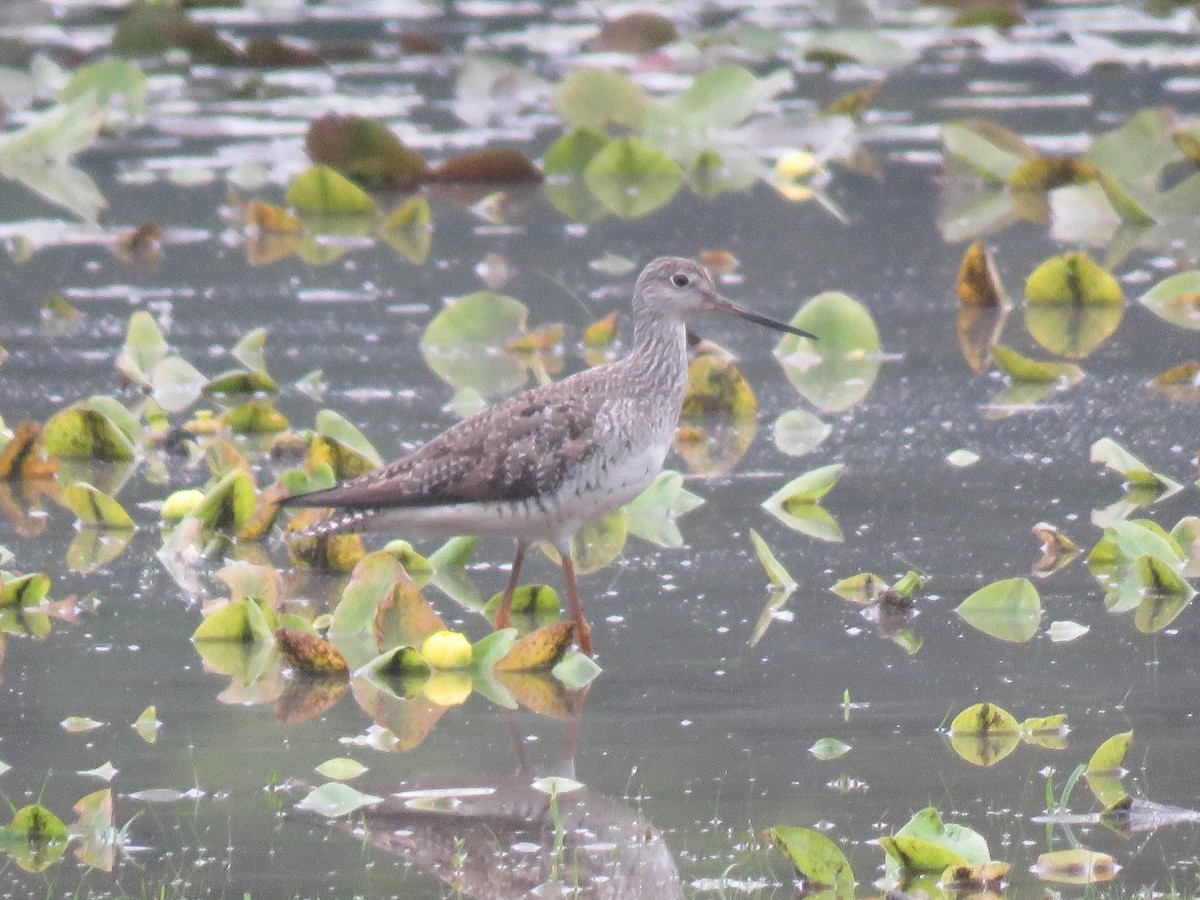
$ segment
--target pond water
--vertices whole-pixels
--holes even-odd
[[[852,403],[801,397],[774,353],[778,336],[732,319],[697,322],[696,334],[730,351],[758,400],[754,442],[728,472],[703,478],[677,453],[667,461],[705,503],[677,520],[686,545],[664,548],[631,536],[616,560],[580,580],[602,671],[583,691],[531,681],[508,710],[476,691],[460,705],[422,701],[393,714],[354,685],[306,695],[272,655],[220,675],[191,642],[205,603],[229,594],[215,577],[225,554],[189,565],[192,590],[161,561],[160,501],[210,478],[203,459],[151,451],[127,473],[89,471],[130,513],[139,528],[114,560],[89,559],[71,511],[15,481],[1,483],[9,570],[49,574],[57,615],[41,640],[7,627],[0,671],[0,788],[16,808],[38,800],[66,821],[81,796],[109,786],[123,840],[108,863],[70,853],[46,868],[6,860],[2,896],[272,897],[787,896],[795,891],[792,865],[761,834],[774,825],[813,827],[837,843],[852,864],[860,896],[883,895],[884,852],[876,842],[928,806],[985,837],[991,858],[1011,864],[1003,896],[1195,896],[1200,873],[1197,643],[1195,608],[1142,628],[1134,612],[1111,612],[1085,558],[1112,519],[1147,517],[1168,529],[1197,510],[1195,458],[1200,417],[1195,377],[1167,391],[1150,380],[1198,356],[1197,333],[1135,301],[1155,283],[1196,266],[1199,207],[1183,205],[1136,234],[1056,210],[1052,222],[967,214],[962,192],[985,191],[945,161],[939,123],[988,117],[1047,153],[1077,155],[1143,108],[1169,106],[1183,127],[1200,115],[1194,8],[1150,14],[1123,4],[1053,4],[1007,32],[953,27],[936,6],[881,12],[838,4],[774,4],[741,14],[695,3],[669,6],[683,40],[656,55],[580,53],[598,27],[593,6],[472,2],[450,13],[422,3],[340,3],[196,10],[191,17],[235,42],[270,34],[311,42],[329,63],[295,70],[188,63],[179,50],[140,60],[149,77],[145,120],[127,132],[104,132],[77,160],[109,202],[97,226],[81,224],[16,181],[0,179],[1,417],[10,428],[97,393],[138,400],[113,367],[133,311],[151,311],[177,354],[210,376],[235,365],[228,351],[247,331],[266,328],[265,365],[282,387],[275,405],[299,429],[328,407],[357,425],[386,460],[453,424],[456,389],[432,373],[418,345],[445,300],[483,289],[480,271],[513,270],[500,290],[527,305],[529,326],[562,323],[564,371],[582,369],[581,330],[627,303],[634,276],[588,265],[612,254],[641,265],[657,255],[728,251],[741,264],[722,290],[765,314],[788,319],[814,294],[843,291],[870,310],[883,345]],[[366,230],[340,232],[257,266],[229,190],[281,204],[285,187],[308,163],[303,138],[312,118],[329,111],[377,116],[431,160],[500,143],[539,159],[564,130],[548,93],[580,64],[630,67],[653,93],[678,93],[700,69],[730,60],[795,79],[748,120],[758,128],[738,140],[782,149],[831,145],[808,106],[881,81],[853,136],[875,161],[806,172],[823,198],[790,199],[766,181],[706,199],[688,188],[641,218],[566,215],[541,186],[494,186],[471,197],[430,188],[432,250],[418,264]],[[1114,331],[1072,355],[1083,381],[1030,393],[965,358],[988,342],[965,339],[954,279],[971,238],[986,237],[1014,306],[998,342],[1043,360],[1084,331],[1077,322],[1027,323],[1022,284],[1044,259],[1080,248],[1115,274],[1127,298]],[[27,72],[39,52],[70,70],[104,53],[117,15],[107,4],[14,4],[0,19],[0,64]],[[1042,551],[1030,528],[1044,520],[1071,537],[1083,552],[1036,583],[1041,613],[1031,640],[999,640],[953,612],[968,595],[997,580],[1029,576]],[[1104,804],[1080,781],[1064,804],[1078,821],[1046,824],[1048,778],[1057,803],[1070,776],[1110,736],[1133,731],[1121,787],[1159,817],[1098,821]],[[982,766],[945,734],[957,713],[986,700],[1022,719],[1066,713],[1069,734],[1020,744]],[[790,528],[761,505],[793,476],[837,462],[845,469],[821,502],[844,539],[825,541]],[[1185,487],[1149,507],[1105,511],[1123,496],[1122,477],[1089,460],[1092,444],[1107,437]],[[334,819],[294,808],[331,757],[351,757],[369,768],[352,785],[386,801]],[[295,573],[278,533],[227,554],[283,569],[287,596],[327,612],[347,576]],[[912,569],[925,577],[912,612],[848,604],[829,587],[861,571],[894,580]],[[1113,880],[1083,886],[1030,873],[1042,853],[1080,847],[1111,855],[1120,869]],[[840,28],[892,42],[829,70],[801,50]],[[828,437],[799,457],[773,441],[776,419],[800,407],[829,425]],[[512,546],[484,540],[467,567],[484,598],[504,587]],[[774,612],[749,530],[757,531],[799,585]],[[161,260],[142,266],[114,252],[113,241],[145,221],[161,225]],[[431,587],[424,592],[449,626],[477,641],[490,630],[483,617]],[[399,51],[401,32],[433,34],[447,49],[425,57]],[[584,786],[551,798],[529,786],[542,775],[567,775]],[[524,580],[560,586],[557,565],[533,553]],[[702,27],[749,25],[727,44],[693,45]],[[153,744],[129,726],[152,704],[162,725]],[[849,744],[846,754],[823,760],[809,750],[822,737]],[[294,385],[318,368],[325,388],[318,401]],[[1180,162],[1162,176],[1170,186],[1195,175],[1195,163]],[[45,312],[56,295],[79,311],[77,322]],[[262,485],[272,481],[270,460],[247,448]],[[1087,632],[1066,642],[1051,623],[1079,623]],[[108,762],[118,770],[109,784],[83,772]],[[477,63],[491,53],[521,65],[511,71]],[[959,448],[979,456],[965,468],[946,461]],[[90,731],[63,727],[71,716],[103,723]],[[377,193],[387,211],[404,195]],[[461,76],[476,64],[483,89]]]

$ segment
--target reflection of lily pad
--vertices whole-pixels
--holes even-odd
[[[813,297],[791,320],[791,324],[817,335],[818,341],[791,335],[781,339],[775,351],[790,381],[804,397],[823,410],[832,412],[850,408],[863,399],[874,384],[880,365],[880,339],[872,316],[866,307],[844,294],[829,292]]]
[[[527,314],[524,304],[512,297],[482,291],[465,295],[438,313],[426,328],[420,346],[426,362],[439,377],[456,388],[472,387],[486,398],[511,392],[521,387],[526,381],[526,368],[518,359],[502,349],[524,334]]]
[[[688,368],[688,389],[679,420],[680,433],[676,441],[676,447],[692,471],[707,477],[714,477],[730,471],[742,457],[752,442],[756,428],[757,403],[752,389],[733,362],[713,355],[703,355],[694,360]]]
[[[1025,322],[1028,332],[1043,348],[1052,353],[1076,359],[1085,358],[1114,333],[1122,320],[1124,310],[1122,305],[1099,305],[1087,306],[1065,305],[1029,305],[1025,311]]]

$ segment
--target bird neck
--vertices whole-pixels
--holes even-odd
[[[649,314],[635,315],[633,350],[629,357],[631,365],[646,388],[654,392],[675,407],[681,406],[686,388],[688,359],[686,329],[683,322],[674,317]]]

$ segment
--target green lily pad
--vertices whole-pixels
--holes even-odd
[[[647,101],[643,90],[622,72],[608,69],[582,68],[571,72],[554,92],[554,103],[559,115],[570,125],[576,127],[590,127],[601,130],[610,125],[640,132],[647,108]]]
[[[1089,775],[1109,775],[1121,773],[1124,759],[1133,738],[1133,731],[1117,734],[1105,740],[1097,749],[1090,758],[1085,771]]]
[[[358,777],[368,771],[367,767],[355,760],[344,757],[338,757],[327,760],[315,767],[316,771],[325,777],[338,781],[347,781]]]
[[[1032,383],[1060,382],[1068,386],[1073,386],[1084,378],[1083,368],[1071,363],[1033,360],[1012,349],[997,344],[992,346],[991,351],[993,358],[1002,371],[1015,382]]]
[[[30,573],[16,577],[7,572],[0,572],[0,609],[22,609],[39,605],[46,597],[51,586],[51,579],[43,573]]]
[[[1042,612],[1040,596],[1031,581],[1025,578],[1012,578],[991,583],[970,595],[954,611],[972,627],[1000,640],[1018,643],[1027,642],[1036,634]]]
[[[755,529],[750,529],[749,536],[757,557],[772,585],[782,588],[794,588],[797,582],[780,562],[760,534]]]
[[[370,463],[373,468],[382,465],[382,458],[376,449],[361,431],[348,420],[333,410],[323,409],[316,414],[315,425],[318,433],[333,439]]]
[[[424,678],[432,672],[432,668],[417,649],[411,646],[398,646],[385,651],[362,666],[354,672],[354,677],[413,678]]]
[[[833,412],[848,409],[862,400],[874,384],[880,365],[880,339],[871,313],[864,306],[845,294],[828,291],[809,300],[789,322],[818,336],[817,341],[788,334],[778,342],[775,352],[792,384],[805,398],[824,411]]]
[[[1192,330],[1200,330],[1200,270],[1192,270],[1171,276],[1158,283],[1140,297],[1138,301],[1164,320],[1180,327]]]
[[[832,431],[832,427],[805,409],[793,409],[783,413],[776,419],[774,427],[774,438],[776,446],[781,452],[793,456],[802,456],[819,446]]]
[[[812,504],[817,502],[828,493],[837,482],[844,468],[844,464],[837,463],[824,466],[811,470],[791,480],[771,496],[764,504],[767,508],[781,507],[786,508],[802,504]]]
[[[248,435],[263,435],[274,434],[287,429],[289,420],[267,399],[253,399],[244,402],[224,412],[221,416],[221,422],[231,429],[235,434]]]
[[[16,811],[7,829],[9,835],[31,843],[38,842],[67,840],[69,836],[68,828],[53,812],[40,804],[30,804]]]
[[[589,657],[579,651],[569,651],[559,662],[552,667],[551,674],[566,687],[571,690],[580,690],[592,682],[602,671],[601,667]]]
[[[509,393],[523,386],[527,378],[526,366],[512,354],[500,351],[525,333],[528,310],[524,304],[512,297],[481,291],[463,296],[437,314],[426,328],[419,345],[428,366],[441,378],[455,388],[473,388],[486,398]]]
[[[852,749],[851,745],[833,738],[826,737],[818,740],[808,749],[810,753],[819,760],[825,761],[838,758],[845,755]]]
[[[941,136],[945,151],[965,163],[977,174],[993,181],[1006,183],[1020,166],[1036,155],[1035,151],[1014,133],[993,122],[985,120],[965,120],[941,125]]]
[[[392,554],[381,550],[367,555],[357,563],[337,605],[334,610],[330,633],[353,634],[369,633],[373,630],[377,611],[381,603],[387,600],[395,588],[404,578],[400,565]]]
[[[676,522],[677,518],[705,503],[702,498],[686,489],[683,475],[670,469],[659,473],[645,491],[626,506],[629,533],[659,546],[676,548],[683,546],[683,538]]]
[[[542,584],[520,585],[514,590],[510,608],[512,614],[532,617],[536,621],[544,618],[550,621],[557,619],[561,609],[558,593],[551,586]],[[494,618],[503,597],[503,592],[497,592],[484,607],[484,615],[490,620]]]
[[[200,521],[205,529],[231,535],[235,534],[252,518],[256,501],[256,491],[250,475],[243,469],[234,467],[206,491],[204,498],[188,516]]]
[[[1012,715],[996,705],[985,702],[971,706],[959,713],[950,725],[950,739],[952,748],[962,758],[976,765],[987,767],[995,764],[1008,756],[1019,745],[1020,733],[1018,724]]]
[[[628,515],[624,507],[605,516],[587,523],[577,532],[573,544],[573,556],[577,573],[586,574],[598,571],[611,563],[618,557],[626,542],[628,531]],[[557,554],[553,554],[553,558],[557,559]]]
[[[132,461],[135,456],[135,442],[140,436],[140,426],[124,407],[110,397],[94,396],[56,413],[45,425],[44,441],[47,454],[54,458],[115,461]]]
[[[168,355],[169,348],[153,316],[147,311],[137,311],[132,314],[129,320],[125,342],[116,362],[116,369],[133,383],[148,389],[152,386],[150,374],[158,363]]]
[[[1050,258],[1037,267],[1029,277],[1025,289],[1026,300],[1030,305],[1115,306],[1124,304],[1124,294],[1118,282],[1112,275],[1081,252],[1071,252],[1064,255]]]
[[[375,203],[363,190],[333,169],[324,165],[315,165],[298,174],[289,185],[285,195],[288,203],[300,213],[353,216],[360,215],[374,215]]]
[[[909,873],[941,873],[951,866],[984,864],[990,860],[990,853],[985,839],[971,828],[954,823],[944,824],[938,811],[930,806],[916,813],[894,836],[879,838],[887,854],[886,866],[889,872],[903,871]]]
[[[547,150],[543,158],[543,170],[548,180],[547,190],[556,182],[572,178],[582,178],[591,162],[602,149],[609,144],[611,139],[601,131],[590,127],[573,128],[554,142]]]
[[[167,356],[155,365],[151,374],[152,397],[167,413],[181,412],[194,403],[200,396],[208,380],[203,374],[185,360],[177,356]]]
[[[219,374],[206,382],[200,392],[205,395],[272,394],[278,392],[278,383],[266,371],[259,369],[246,370],[242,369],[234,369]]]
[[[610,141],[596,153],[588,164],[584,176],[587,186],[607,209],[619,216],[631,219],[643,217],[666,205],[678,191],[682,183],[682,171],[679,165],[657,146],[635,138],[627,137]]]
[[[1018,721],[1008,712],[995,704],[984,702],[975,704],[959,713],[952,721],[949,728],[951,735],[959,734],[964,735],[982,734],[1017,733],[1019,729]]]
[[[112,130],[128,127],[145,114],[146,108],[145,100],[148,78],[134,63],[120,59],[105,59],[83,66],[75,71],[60,91],[58,99],[64,103],[87,97],[105,114],[105,125]]]
[[[67,488],[63,494],[63,500],[82,523],[90,526],[114,529],[129,530],[135,527],[133,520],[119,502],[86,482],[79,482]]]
[[[1091,447],[1090,458],[1093,463],[1102,463],[1108,468],[1120,474],[1132,488],[1147,488],[1166,495],[1175,493],[1183,488],[1179,483],[1159,473],[1154,472],[1140,460],[1117,442],[1108,437],[1097,440]]]
[[[317,813],[328,818],[336,818],[347,815],[362,808],[382,802],[383,798],[361,792],[339,782],[331,781],[316,788],[295,805],[297,809]]]
[[[700,73],[689,87],[671,100],[661,103],[654,116],[647,121],[646,134],[654,139],[659,131],[678,131],[684,129],[714,130],[734,127],[762,108],[763,104],[794,86],[793,74],[786,70],[779,70],[759,79],[747,68],[737,65],[720,65]]]
[[[274,643],[274,624],[259,603],[249,598],[244,598],[224,604],[215,609],[201,622],[192,635],[193,642],[217,641],[246,644],[257,643]]]
[[[836,897],[853,896],[855,879],[849,862],[840,848],[826,836],[812,829],[789,826],[775,826],[770,829],[771,840],[776,847],[786,854],[806,882],[834,888]]]

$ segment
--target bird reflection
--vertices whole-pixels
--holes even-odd
[[[551,795],[533,784],[549,774],[573,779],[578,714],[569,725],[561,762],[549,768],[530,766],[514,719],[507,717],[517,763],[516,773],[502,776],[418,777],[393,784],[387,791],[371,790],[386,797],[348,819],[330,821],[329,825],[368,840],[381,851],[402,857],[422,871],[434,876],[462,896],[494,899],[565,895],[592,898],[674,898],[683,896],[679,873],[661,834],[642,814],[623,801],[584,787]]]

